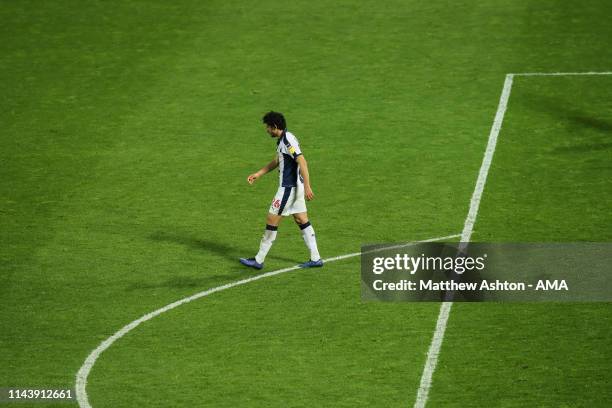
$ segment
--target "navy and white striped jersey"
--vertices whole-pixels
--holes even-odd
[[[296,160],[298,156],[302,154],[297,138],[291,133],[285,130],[277,142],[278,145],[277,150],[278,157],[279,179],[280,187],[296,187],[299,183],[303,183],[302,177],[299,174],[299,168]]]

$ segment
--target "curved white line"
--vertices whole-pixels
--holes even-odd
[[[182,305],[198,299],[233,287],[243,285],[261,279],[300,269],[298,265],[294,266],[261,274],[245,279],[233,282],[206,290],[195,294],[172,303],[143,316],[138,319],[133,321],[122,328],[104,341],[95,349],[88,356],[76,375],[76,395],[78,403],[81,408],[93,408],[89,402],[86,389],[88,376],[99,356],[115,342],[144,322],[149,320],[163,313]],[[460,237],[460,233],[448,236],[435,238],[373,250],[368,252],[373,252],[395,248],[406,247],[420,243],[440,241]],[[358,252],[330,258],[323,260],[327,263],[362,255]]]

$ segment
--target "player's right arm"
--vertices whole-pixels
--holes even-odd
[[[278,156],[275,155],[274,159],[265,166],[255,173],[251,174],[248,176],[247,180],[249,184],[253,184],[258,178],[275,169],[278,165]]]

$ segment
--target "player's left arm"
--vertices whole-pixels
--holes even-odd
[[[314,194],[311,187],[307,162],[303,155],[301,153],[296,159],[300,172],[304,181],[304,186],[305,190],[304,191],[306,199],[310,201],[314,198]]]

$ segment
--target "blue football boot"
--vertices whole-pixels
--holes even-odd
[[[306,262],[299,265],[299,267],[304,268],[318,267],[322,267],[323,265],[323,261],[324,260],[320,259],[316,261],[314,261],[310,260]]]
[[[256,258],[240,258],[239,260],[241,264],[242,264],[249,267],[260,270],[264,267],[263,263],[259,263],[254,259]]]

